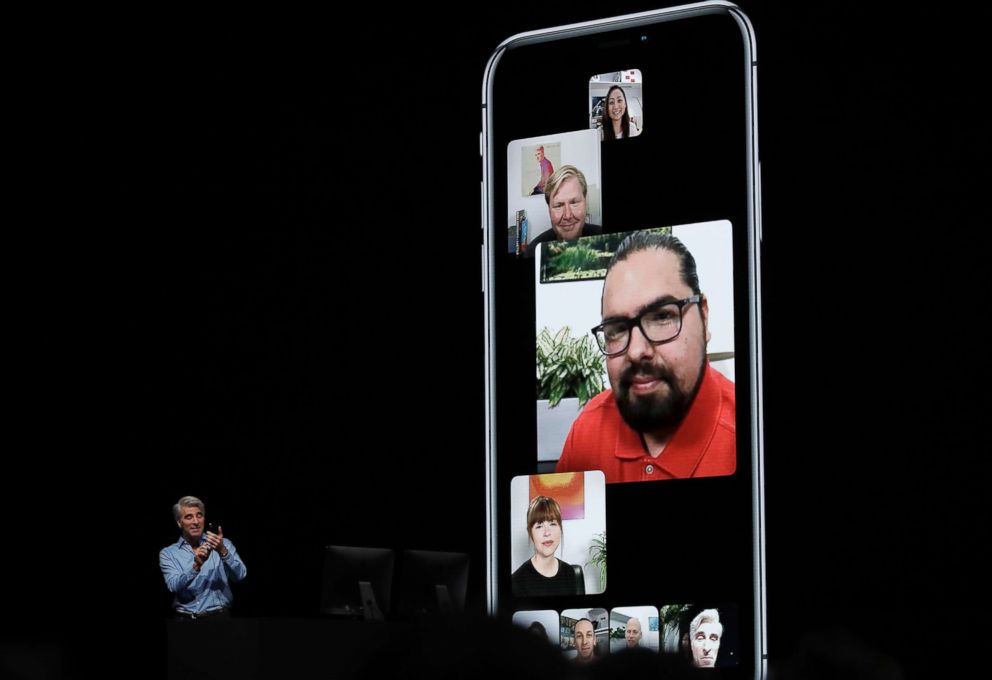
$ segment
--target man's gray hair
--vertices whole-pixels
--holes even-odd
[[[174,520],[178,522],[182,516],[182,507],[196,507],[200,509],[200,511],[205,513],[205,507],[203,502],[198,498],[194,496],[184,496],[172,507]]]
[[[692,620],[689,627],[689,634],[690,640],[694,639],[696,631],[701,624],[706,623],[716,623],[721,625],[721,632],[722,630],[722,624],[720,620],[718,609],[704,609],[695,616]]]

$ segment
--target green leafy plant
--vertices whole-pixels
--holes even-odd
[[[594,534],[589,549],[590,558],[586,563],[587,566],[597,569],[600,575],[600,585],[605,590],[607,581],[607,555],[606,530],[599,534]]]
[[[565,248],[550,258],[548,266],[550,275],[554,275],[569,271],[580,271],[596,266],[599,260],[597,252],[585,245],[579,245]]]
[[[659,609],[659,615],[661,619],[666,625],[672,621],[676,621],[681,614],[689,609],[691,605],[681,604],[676,604],[674,605],[668,605],[664,606]]]
[[[543,328],[537,338],[537,399],[547,399],[550,407],[555,408],[563,398],[578,398],[580,406],[605,389],[602,356],[591,337],[585,336],[572,339],[570,328],[566,326],[553,334],[547,327]]]
[[[689,610],[692,605],[686,604],[665,605],[659,609],[659,616],[662,623],[662,629],[670,626],[672,630],[678,631],[679,620],[683,613]]]

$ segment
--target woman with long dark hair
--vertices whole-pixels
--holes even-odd
[[[600,123],[603,140],[627,138],[640,134],[636,119],[629,115],[625,93],[620,86],[614,85],[608,91]]]

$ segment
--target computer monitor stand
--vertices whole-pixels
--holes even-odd
[[[363,607],[364,617],[366,621],[383,621],[384,617],[382,612],[377,603],[370,581],[359,581],[359,588]]]
[[[450,614],[453,610],[450,593],[446,584],[436,584],[435,587],[438,605],[438,612],[445,614]]]

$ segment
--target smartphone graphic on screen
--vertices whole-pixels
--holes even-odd
[[[578,665],[637,646],[682,658],[688,666],[720,668],[726,677],[763,677],[765,652],[760,319],[760,186],[757,138],[755,37],[749,19],[730,2],[707,2],[516,35],[503,42],[490,59],[483,86],[484,280],[487,345],[487,595],[490,612],[544,634]]]

